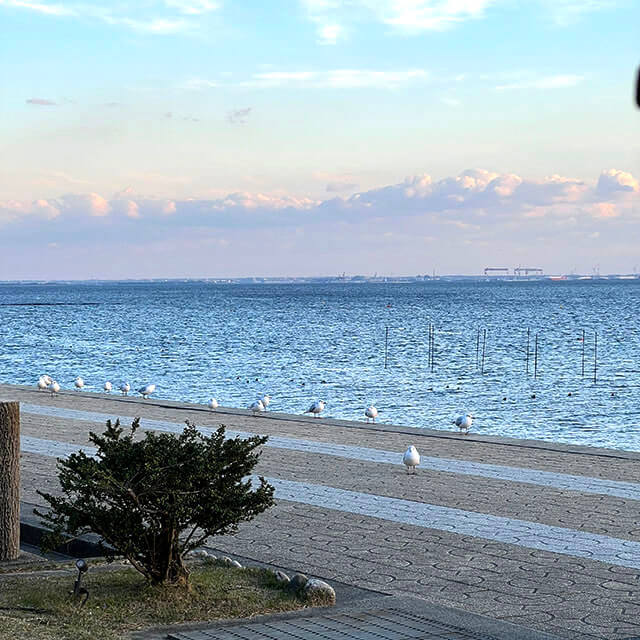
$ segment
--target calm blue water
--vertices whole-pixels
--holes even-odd
[[[327,400],[326,416],[361,420],[365,406],[373,402],[380,411],[379,422],[448,429],[458,412],[473,412],[475,432],[640,450],[640,334],[636,315],[640,304],[640,281],[496,282],[433,282],[409,284],[214,285],[202,283],[121,283],[99,284],[0,285],[1,332],[0,381],[34,385],[39,375],[48,372],[65,388],[72,388],[76,375],[82,375],[91,391],[100,391],[105,380],[131,382],[133,389],[149,381],[158,384],[157,397],[205,403],[213,394],[224,406],[245,407],[259,394],[271,393],[273,410],[300,414],[316,398]],[[528,377],[525,371],[527,327],[531,329],[531,352],[538,332],[538,378],[534,381],[532,352]],[[484,375],[476,369],[477,328],[487,329]],[[434,371],[428,366],[428,323],[436,325]],[[593,331],[598,330],[598,380],[593,384]],[[582,328],[586,329],[585,378],[581,378]],[[384,369],[385,326],[389,326],[388,369]]]

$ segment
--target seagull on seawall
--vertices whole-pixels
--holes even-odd
[[[106,381],[104,384],[104,390],[106,393],[110,393],[112,389],[112,384],[110,381]]]
[[[121,384],[119,388],[122,393],[123,396],[127,396],[131,388],[130,384],[127,382],[125,382]]]
[[[265,394],[260,400],[264,406],[265,412],[271,401],[271,396],[267,394]]]
[[[156,388],[156,384],[148,384],[138,389],[138,393],[142,394],[143,399],[147,399],[149,395],[150,395],[154,392]]]
[[[319,401],[314,402],[305,413],[313,413],[314,417],[318,417],[325,407],[325,401],[321,400],[317,400]]]
[[[53,380],[50,386],[50,390],[52,395],[53,395],[57,394],[60,390],[60,385],[56,382],[58,381]]]
[[[81,390],[84,386],[85,384],[83,379],[81,378],[83,377],[78,376],[75,380],[74,384],[77,390]]]
[[[265,409],[264,405],[261,400],[255,400],[248,408],[255,414],[265,411]]]
[[[208,405],[209,409],[213,411],[213,410],[217,409],[219,405],[217,399],[215,398],[210,398],[208,402]]]
[[[407,474],[411,468],[415,474],[416,467],[420,464],[420,456],[415,446],[410,445],[404,454],[403,459],[403,463],[407,468]]]
[[[375,419],[378,415],[378,411],[377,408],[372,405],[365,410],[366,422],[368,423],[370,418],[375,424]]]
[[[40,376],[37,383],[37,387],[39,391],[47,389],[51,383],[52,382],[50,378],[49,377],[49,381],[47,381],[48,376]]]
[[[470,413],[465,415],[461,415],[456,418],[453,422],[459,429],[461,433],[468,434],[473,422],[473,417]]]

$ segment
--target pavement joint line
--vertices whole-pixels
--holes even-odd
[[[315,424],[316,422],[325,426],[336,426],[354,430],[360,430],[397,435],[405,435],[419,438],[457,441],[461,444],[488,444],[496,446],[543,451],[562,454],[640,462],[640,452],[625,450],[618,450],[571,443],[508,437],[477,432],[461,435],[454,431],[422,427],[410,427],[384,423],[370,423],[324,416],[321,420],[301,414],[282,413],[275,411],[260,413],[259,418],[278,421]],[[213,411],[200,404],[183,402],[176,400],[156,398],[146,400],[133,396],[124,396],[87,391],[80,393],[84,398],[91,398],[136,407],[148,407],[212,415]],[[215,411],[215,415],[243,417],[255,416],[250,410],[221,406]],[[42,396],[42,392],[31,385],[22,385],[4,382],[0,382],[0,386],[8,387],[37,397]],[[77,391],[63,390],[56,396],[70,398],[80,396]]]
[[[625,540],[600,534],[579,531],[561,527],[419,502],[336,488],[328,486],[267,477],[267,481],[275,487],[277,499],[430,529],[445,531],[528,548],[548,551],[566,556],[579,557],[614,565],[640,570],[640,542]],[[96,449],[48,440],[43,442],[35,438],[22,437],[22,451],[51,456],[63,457],[81,449],[88,455],[94,455]]]
[[[640,483],[610,480],[598,478],[523,468],[428,456],[421,456],[420,468],[441,472],[482,477],[500,480],[548,487],[564,491],[575,491],[589,494],[604,495],[640,501]],[[401,464],[401,453],[351,445],[343,445],[270,435],[266,447],[310,453],[329,455],[348,459],[396,465]],[[21,409],[24,413],[105,424],[107,420],[117,418],[125,422],[131,420],[132,416],[110,416],[109,414],[83,411],[29,404],[22,404]],[[143,429],[179,433],[185,428],[183,424],[151,419],[141,419],[140,424]],[[227,437],[252,437],[254,433],[227,429]],[[209,435],[217,430],[214,427],[197,427],[200,432]]]

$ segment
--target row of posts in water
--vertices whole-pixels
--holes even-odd
[[[525,366],[527,376],[530,372],[530,355],[533,359],[533,369],[534,379],[538,378],[538,332],[535,333],[533,350],[531,347],[531,333],[530,328],[527,328],[527,332]],[[476,351],[476,370],[480,370],[481,374],[484,374],[487,337],[487,328],[481,329],[477,328]],[[433,373],[435,364],[435,326],[430,322],[428,332],[428,367]],[[597,365],[598,333],[594,331],[593,362],[593,383],[597,382]],[[586,332],[582,328],[581,376],[585,378],[585,354]],[[385,345],[384,368],[388,369],[389,326],[385,326]]]

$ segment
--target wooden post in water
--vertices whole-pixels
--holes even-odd
[[[385,335],[385,351],[384,368],[387,369],[388,359],[388,342],[389,328],[390,327],[386,326]]]
[[[594,385],[597,381],[597,354],[598,340],[598,336],[597,332],[594,332],[594,368],[593,379]]]
[[[485,353],[486,349],[486,338],[487,332],[486,327],[483,331],[483,339],[482,354],[481,373],[484,374]]]
[[[534,379],[537,379],[537,368],[538,360],[538,335],[536,332],[535,338],[535,342],[534,361]]]
[[[582,373],[581,371],[582,378],[584,378],[585,368],[585,331],[583,328],[582,333]]]
[[[435,327],[436,326],[432,325],[431,336],[431,372],[435,371],[434,370],[435,350]]]
[[[0,561],[18,559],[20,551],[20,502],[19,498],[20,482],[20,470],[19,466],[20,450],[20,414],[18,402],[0,402]]]
[[[529,370],[529,364],[530,342],[530,328],[528,328],[527,331],[527,335],[526,356],[526,373],[528,376]]]

